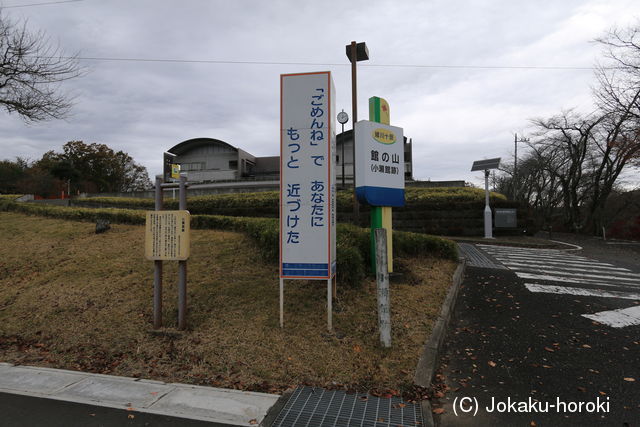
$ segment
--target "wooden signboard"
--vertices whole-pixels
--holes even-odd
[[[188,211],[184,210],[177,210],[175,211],[147,211],[146,217],[145,234],[145,257],[149,260],[157,260],[168,261],[172,260],[183,261],[188,259],[190,254],[190,215]]]

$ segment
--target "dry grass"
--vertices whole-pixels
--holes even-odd
[[[360,290],[338,289],[338,299],[334,304],[334,333],[326,332],[326,282],[287,282],[285,292],[285,329],[278,328],[278,274],[276,266],[262,263],[251,240],[237,233],[202,230],[192,231],[192,254],[188,268],[188,331],[174,329],[177,319],[176,263],[165,262],[164,323],[168,326],[156,332],[152,327],[152,288],[153,264],[143,258],[143,227],[116,225],[106,234],[94,235],[94,224],[41,218],[0,212],[0,361],[252,390],[278,392],[299,383],[366,389],[372,388],[401,389],[410,386],[415,365],[450,283],[455,263],[427,258],[397,260],[406,283],[392,284],[393,348],[385,351],[379,347],[378,340],[374,281],[367,282]]]

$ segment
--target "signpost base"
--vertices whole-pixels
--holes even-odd
[[[327,285],[327,328],[330,333],[333,329],[332,320],[333,302],[333,298],[335,298],[336,292],[336,277],[335,274],[332,278],[326,279]],[[284,326],[284,285],[285,279],[280,277],[279,284],[279,289],[280,323],[280,327],[283,328]]]
[[[371,270],[374,274],[376,271],[376,257],[375,234],[375,230],[381,228],[385,229],[387,233],[387,248],[388,270],[389,274],[393,272],[393,242],[392,238],[393,234],[392,227],[392,208],[384,206],[371,206],[370,246],[371,260]]]

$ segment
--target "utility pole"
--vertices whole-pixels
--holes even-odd
[[[517,162],[518,158],[517,153],[517,143],[520,142],[529,142],[529,138],[521,137],[519,140],[516,132],[514,140],[514,161],[513,184],[513,200],[515,201],[517,197],[517,186],[518,188],[517,179]]]

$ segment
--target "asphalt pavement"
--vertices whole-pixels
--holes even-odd
[[[444,426],[587,426],[640,426],[640,273],[640,260],[633,249],[614,246],[610,253],[606,242],[588,241],[588,247],[569,251],[501,247],[476,245],[490,260],[510,269],[468,267],[459,294],[453,320],[446,337],[437,380],[438,398],[433,401],[436,424]]]

